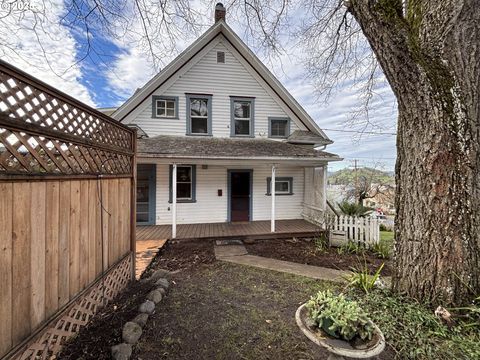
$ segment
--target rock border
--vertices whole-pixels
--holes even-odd
[[[129,360],[132,355],[132,348],[139,340],[143,333],[143,329],[149,318],[149,316],[155,313],[156,304],[159,304],[166,295],[170,285],[168,278],[172,273],[164,269],[158,269],[148,278],[142,281],[146,283],[154,283],[155,288],[146,295],[145,300],[138,308],[138,314],[131,320],[125,323],[122,329],[122,343],[111,346],[111,354],[113,359],[118,360]]]

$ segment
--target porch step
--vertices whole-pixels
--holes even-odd
[[[217,259],[229,258],[230,257],[243,256],[248,254],[248,253],[244,245],[231,245],[229,246],[215,246],[214,249],[215,255]]]
[[[234,245],[243,245],[243,244],[242,240],[236,239],[222,239],[220,240],[216,240],[216,244],[217,246]]]

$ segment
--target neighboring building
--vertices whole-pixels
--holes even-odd
[[[395,189],[391,186],[384,186],[379,188],[373,196],[368,198],[363,201],[365,206],[373,208],[378,211],[386,215],[395,215],[395,202],[394,204],[395,196]]]
[[[315,149],[332,143],[315,122],[225,22],[225,10],[221,4],[216,4],[215,24],[116,111],[112,117],[139,130],[138,153],[137,224],[172,224],[174,237],[176,224],[272,220],[272,232],[275,229],[274,219],[318,218],[325,211],[327,162],[342,160],[336,155]],[[275,179],[275,193],[271,192],[271,178]]]

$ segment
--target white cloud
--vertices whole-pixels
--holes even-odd
[[[8,9],[3,7],[0,11],[0,47],[0,55],[4,60],[81,101],[91,105],[95,105],[93,100],[88,90],[81,82],[82,70],[79,65],[75,65],[77,52],[75,39],[68,29],[59,23],[65,11],[63,1],[57,0],[46,2],[32,0],[30,3],[33,9],[13,10],[7,15]]]

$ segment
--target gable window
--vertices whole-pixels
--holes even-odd
[[[178,119],[178,97],[162,96],[152,96],[152,118],[165,118]]]
[[[211,135],[211,103],[212,95],[187,95],[187,135]]]
[[[276,118],[272,117],[270,118],[269,119],[269,137],[274,138],[287,138],[290,134],[290,119],[288,118]]]
[[[196,178],[196,169],[195,165],[177,165],[177,202],[196,202],[195,196]],[[169,198],[169,202],[172,203],[172,183],[173,175],[172,177],[173,168],[174,167],[170,166],[169,192],[170,192]]]
[[[225,52],[221,51],[217,51],[217,63],[225,63]]]
[[[293,178],[291,177],[276,177],[275,180],[275,195],[293,195],[293,187],[292,189],[293,182]],[[265,195],[271,195],[271,177],[267,177],[267,194]]]
[[[231,136],[239,136],[254,137],[254,98],[231,97]]]

